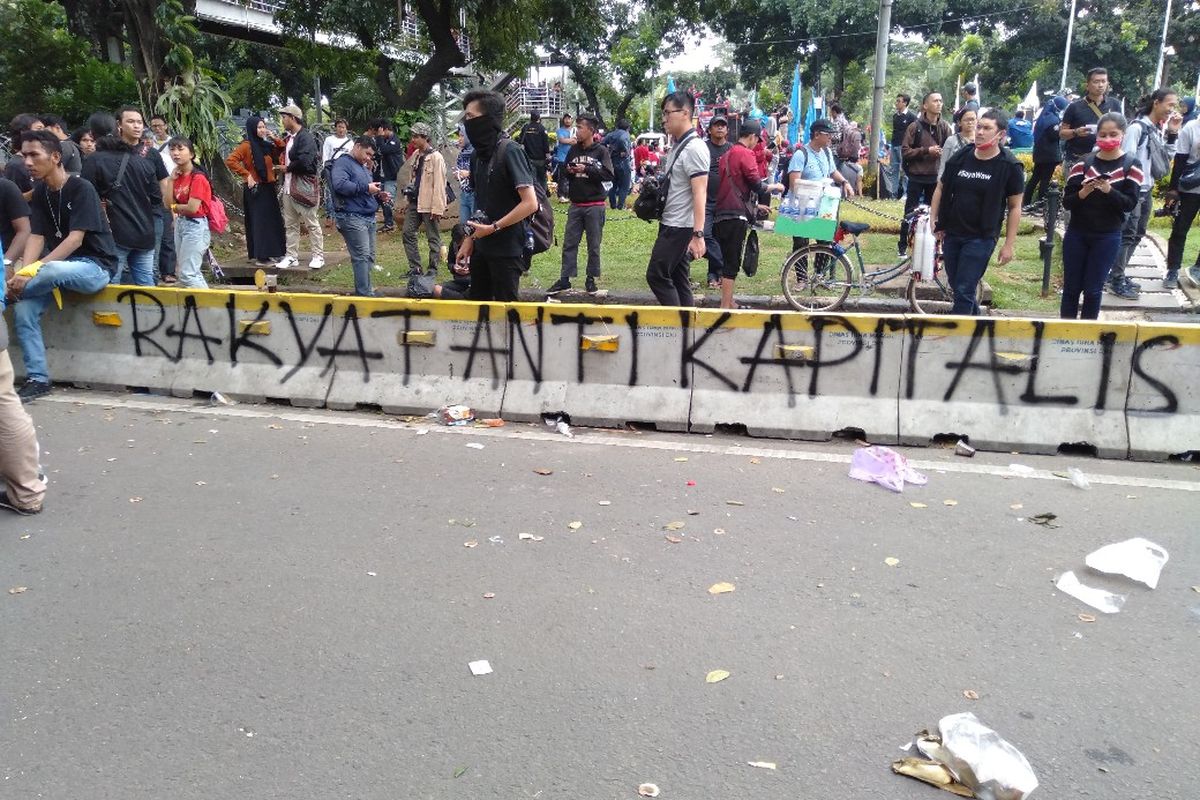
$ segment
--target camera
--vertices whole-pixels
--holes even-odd
[[[480,209],[475,209],[470,218],[462,224],[468,235],[472,235],[477,227],[486,226],[490,226],[492,222],[485,212]]]
[[[415,204],[418,200],[418,191],[415,184],[409,184],[403,188],[401,192],[403,196],[411,202]]]

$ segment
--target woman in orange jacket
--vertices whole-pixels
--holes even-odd
[[[261,116],[251,116],[246,124],[247,138],[235,148],[225,161],[232,172],[245,180],[243,193],[247,247],[249,259],[261,266],[274,266],[275,262],[283,257],[286,249],[284,226],[275,186],[275,166],[281,161],[285,142],[272,136]]]

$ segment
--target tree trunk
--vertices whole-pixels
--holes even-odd
[[[616,110],[615,114],[616,118],[615,122],[619,122],[622,118],[627,118],[629,108],[635,98],[635,95],[631,93],[626,93],[622,98]]]
[[[392,81],[391,69],[395,61],[381,53],[376,58],[375,83],[388,105],[397,110],[419,110],[428,99],[434,87],[443,81],[455,67],[465,66],[466,60],[454,37],[457,24],[453,6],[445,0],[439,3],[434,0],[417,0],[417,11],[425,25],[433,50],[427,59],[417,70],[403,91],[398,91]],[[370,49],[375,49],[373,37],[365,32],[359,32],[362,43]]]
[[[147,94],[147,99],[151,106],[173,76],[168,72],[164,64],[170,45],[156,24],[155,13],[158,3],[153,0],[121,0],[120,4],[125,14],[125,27],[132,52],[132,65],[135,75]]]

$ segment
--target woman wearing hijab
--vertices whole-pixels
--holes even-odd
[[[226,160],[228,168],[246,181],[243,194],[248,257],[260,266],[273,266],[284,254],[286,249],[285,232],[275,185],[275,166],[280,162],[285,142],[272,136],[261,116],[251,116],[247,123],[247,138],[235,148]]]
[[[1068,105],[1066,98],[1061,96],[1055,96],[1048,102],[1035,122],[1033,129],[1033,147],[1032,156],[1034,165],[1032,175],[1027,184],[1022,205],[1028,207],[1032,204],[1035,188],[1038,192],[1037,202],[1043,201],[1047,187],[1057,167],[1063,162],[1063,148],[1059,133],[1062,114]]]

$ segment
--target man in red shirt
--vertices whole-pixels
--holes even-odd
[[[635,172],[638,177],[641,177],[643,173],[643,166],[650,157],[650,149],[643,139],[633,150],[633,154],[635,165]]]
[[[715,206],[715,220],[712,234],[719,244],[722,252],[721,308],[734,308],[733,297],[734,282],[741,267],[743,251],[748,230],[755,221],[760,207],[769,207],[769,192],[773,190],[782,192],[784,188],[781,184],[769,184],[762,178],[757,158],[752,148],[760,141],[761,125],[757,120],[742,120],[737,143],[719,160],[719,173],[720,179]]]

